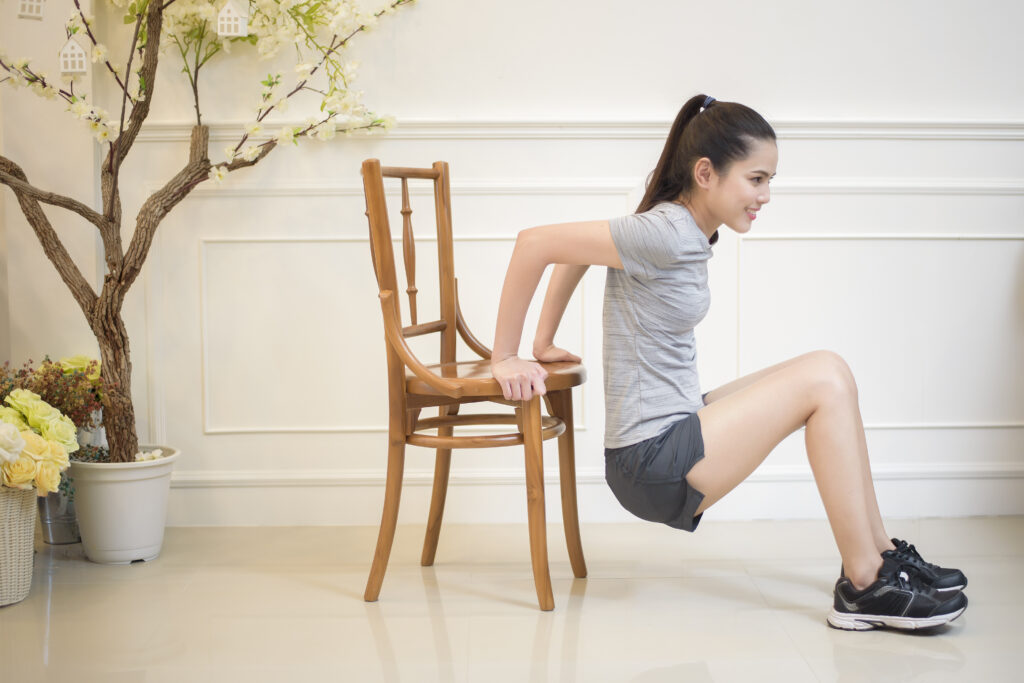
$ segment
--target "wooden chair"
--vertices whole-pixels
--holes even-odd
[[[421,563],[424,567],[433,565],[445,502],[452,449],[524,445],[529,534],[534,580],[541,610],[554,609],[547,555],[542,440],[558,437],[562,508],[568,550],[575,577],[586,577],[577,513],[571,388],[585,382],[585,370],[580,364],[568,362],[548,363],[547,395],[527,401],[507,401],[490,371],[490,350],[469,331],[459,306],[454,268],[448,164],[436,161],[431,168],[382,167],[377,159],[364,160],[362,171],[372,253],[385,331],[389,394],[389,448],[384,508],[376,549],[364,597],[366,601],[378,600],[397,524],[406,444],[436,449],[434,482]],[[440,294],[440,318],[427,322],[418,322],[415,275],[415,253],[408,185],[409,179],[433,180]],[[400,178],[403,222],[402,239],[409,308],[410,325],[402,326],[392,242],[383,178]],[[440,332],[440,363],[425,365],[408,346],[406,338]],[[518,425],[514,433],[455,436],[452,429],[462,425],[505,425]],[[460,405],[475,402],[490,402],[515,407],[514,413],[459,415]],[[457,332],[482,360],[456,361]],[[420,418],[422,408],[438,407],[438,416]],[[547,405],[550,416],[541,417],[541,397]],[[423,432],[437,429],[436,436]]]

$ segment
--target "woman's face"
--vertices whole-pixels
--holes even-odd
[[[738,233],[746,233],[750,230],[759,210],[770,201],[769,181],[776,173],[778,151],[775,142],[770,140],[756,140],[751,145],[751,152],[746,158],[732,163],[723,177],[712,171],[712,182],[707,195],[708,209],[718,224],[724,224]]]

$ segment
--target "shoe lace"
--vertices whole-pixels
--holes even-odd
[[[911,564],[900,564],[896,569],[894,577],[897,584],[900,588],[910,590],[914,592],[929,592],[930,587],[921,576],[917,567]]]
[[[901,559],[908,560],[930,569],[935,570],[939,568],[937,565],[925,561],[918,552],[913,544],[910,544],[906,541],[900,539],[896,545],[896,555]]]

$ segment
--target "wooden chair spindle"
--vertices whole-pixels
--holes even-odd
[[[407,281],[407,291],[410,303],[410,316],[412,325],[417,325],[417,314],[416,297],[418,290],[415,284],[415,248],[411,217],[412,210],[410,204],[408,185],[408,180],[404,176],[401,180],[402,192],[402,206],[401,213],[403,217],[403,249]]]

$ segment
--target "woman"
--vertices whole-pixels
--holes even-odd
[[[887,536],[876,502],[854,378],[841,356],[817,350],[743,377],[700,396],[693,329],[709,309],[707,266],[720,224],[745,234],[768,201],[778,158],[775,133],[762,116],[745,106],[699,95],[688,100],[678,114],[636,214],[615,219],[536,227],[519,233],[502,292],[491,368],[507,399],[524,400],[545,392],[543,366],[517,357],[526,312],[546,265],[555,264],[532,349],[538,361],[581,360],[553,343],[566,303],[590,264],[608,266],[604,304],[605,446],[607,480],[618,500],[636,516],[693,532],[706,509],[745,479],[784,437],[805,426],[807,453],[843,562],[828,623],[837,628],[861,631],[882,626],[910,630],[945,624],[960,615],[967,605],[964,574],[925,562],[911,544]]]

